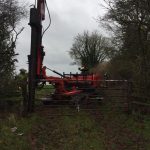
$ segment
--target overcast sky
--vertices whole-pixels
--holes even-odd
[[[74,37],[79,33],[83,33],[85,29],[91,32],[97,29],[100,33],[103,32],[100,28],[98,23],[96,22],[96,18],[104,13],[104,11],[99,5],[104,0],[47,0],[48,6],[50,10],[52,22],[50,29],[46,32],[43,40],[43,44],[45,48],[46,55],[44,59],[44,65],[45,65],[50,68],[54,69],[61,72],[77,72],[78,70],[78,66],[74,66],[70,65],[73,61],[70,57],[68,53],[72,45]],[[26,27],[22,33],[19,37],[17,43],[17,51],[19,54],[18,58],[19,62],[15,65],[17,65],[17,71],[21,68],[23,68],[27,69],[27,55],[29,55],[30,51],[30,34],[31,30],[29,26],[28,25],[29,19],[23,20],[20,26]],[[49,19],[48,20],[48,15],[46,15],[46,19],[43,23],[44,27],[46,27],[48,23]],[[28,0],[30,6],[30,4],[34,4],[35,0]],[[21,2],[25,0],[19,0]]]

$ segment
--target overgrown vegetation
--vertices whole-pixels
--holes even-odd
[[[99,18],[101,23],[112,33],[113,33],[114,45],[116,49],[116,53],[112,57],[109,63],[109,67],[108,69],[112,77],[116,78],[117,79],[125,79],[132,80],[133,82],[134,88],[135,88],[139,89],[135,91],[137,95],[140,95],[144,97],[149,97],[150,85],[150,67],[149,69],[150,63],[150,37],[149,39],[150,33],[150,4],[148,0],[128,0],[124,1],[120,0],[103,0],[106,2],[105,3],[104,7],[107,8],[107,12],[106,12],[105,16]]]
[[[15,53],[16,43],[18,37],[21,32],[22,32],[23,28],[17,30],[17,28],[16,28],[22,18],[26,16],[26,11],[24,6],[20,6],[18,0],[0,0],[0,43],[0,84],[0,94],[1,96],[8,95],[10,92],[10,96],[16,89],[13,87],[15,87],[14,80],[15,62],[17,62],[16,55],[19,55]]]

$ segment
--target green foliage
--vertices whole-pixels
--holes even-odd
[[[0,77],[1,75],[0,82],[1,82],[0,89],[0,94],[2,94],[6,92],[7,88],[8,87],[12,84],[14,76],[15,62],[17,61],[16,56],[17,55],[15,52],[16,41],[18,37],[18,35],[22,32],[23,28],[18,31],[17,30],[16,28],[21,19],[26,16],[25,8],[22,6],[20,6],[18,1],[16,0],[1,0],[0,3],[0,45]],[[13,90],[13,88],[10,87],[11,90]]]
[[[113,56],[110,63],[111,63],[111,71],[114,75],[115,76],[125,79],[129,79],[133,81],[139,83],[136,83],[137,88],[144,88],[146,92],[147,96],[149,96],[148,94],[148,89],[150,92],[150,68],[149,70],[150,62],[150,43],[149,38],[150,28],[149,24],[150,20],[150,10],[149,12],[150,7],[149,2],[144,0],[139,1],[133,0],[124,0],[126,1],[118,0],[104,0],[106,3],[108,10],[107,12],[100,20],[107,25],[107,29],[108,29],[114,33],[114,44],[116,45],[117,51],[116,55]]]
[[[1,120],[0,125],[0,149],[3,150],[25,150],[30,149],[30,146],[28,136],[30,131],[32,127],[34,127],[35,122],[39,122],[39,117],[38,117],[35,115],[34,115],[30,118],[24,118],[20,119],[15,116],[14,114],[10,114],[9,117],[4,120]],[[15,127],[17,127],[17,130],[14,132],[10,131]],[[24,135],[19,135],[22,134]]]
[[[10,77],[11,78],[7,78],[7,76],[4,78],[2,78],[2,81],[0,85],[0,98],[5,97],[11,97],[17,94],[18,88],[18,87],[17,83],[14,78]]]

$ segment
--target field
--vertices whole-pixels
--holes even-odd
[[[43,106],[40,101],[36,101],[36,111],[31,115],[25,118],[23,118],[16,114],[11,112],[2,112],[0,120],[0,149],[3,150],[150,150],[150,120],[149,116],[142,116],[142,119],[139,114],[128,115],[121,110],[116,109],[113,107],[111,99],[107,99],[107,104],[104,98],[104,102],[97,106],[98,109],[94,110],[81,110],[78,112],[74,106],[74,108],[67,106],[57,108],[53,108],[50,106]],[[47,93],[47,88],[38,92],[38,96]]]

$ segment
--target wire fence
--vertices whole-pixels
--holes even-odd
[[[59,100],[53,100],[53,102],[50,107],[57,108],[61,107],[65,108],[67,106],[74,108],[78,111],[92,111],[99,110],[99,104],[112,102],[113,106],[113,107],[118,109],[123,110],[129,113],[138,112],[145,114],[150,114],[150,97],[142,93],[146,92],[144,87],[137,87],[135,82],[133,82],[126,80],[99,80],[100,86],[97,90],[99,94],[97,95],[93,95],[93,97],[90,97],[90,102],[88,103],[81,103],[84,101],[78,101],[78,99],[85,96],[86,95],[75,96],[76,100],[75,99],[71,100],[65,99],[61,100],[61,104]],[[21,105],[22,97],[21,91],[18,91],[14,94],[13,92],[13,97],[10,96],[5,98],[1,97],[0,100],[0,109],[3,110],[11,109],[12,105],[14,108],[14,103],[18,105],[18,106]],[[55,90],[53,86],[49,85],[51,86],[45,86],[43,90],[45,92],[40,92],[40,90],[36,90],[36,99],[40,104],[42,99],[49,97],[54,90]],[[141,93],[136,92],[141,90]]]
[[[100,94],[97,96],[96,95],[93,97],[93,101],[91,102],[89,106],[85,104],[80,106],[80,108],[81,110],[83,106],[84,108],[84,110],[94,110],[98,109],[97,106],[96,96],[97,98],[98,96],[101,103],[109,103],[111,100],[111,102],[115,108],[121,109],[129,113],[136,112],[140,112],[144,114],[150,114],[150,108],[149,97],[145,95],[138,94],[137,91],[143,91],[144,89],[144,87],[136,87],[135,84],[137,83],[126,80],[100,80],[95,82],[99,82],[101,86],[100,86],[98,90]],[[56,103],[55,102],[55,100],[53,100],[55,107],[60,107],[60,103],[57,100],[56,101]],[[69,103],[69,104],[70,105],[66,104],[71,107],[73,106],[74,108],[74,104],[73,103]],[[61,102],[66,102],[69,100],[61,100]],[[39,95],[39,97],[41,96],[45,96],[43,95]],[[53,88],[51,87],[50,87],[49,90]],[[95,107],[94,105],[91,105],[95,103]],[[55,104],[58,102],[58,106],[57,104]],[[48,89],[47,87],[46,89]],[[78,96],[77,98],[79,98]]]
[[[106,80],[105,79],[103,88],[105,95],[105,97],[115,104],[116,107],[121,108],[121,107],[126,111],[129,113],[138,112],[142,113],[143,114],[150,114],[150,98],[148,95],[148,93],[144,94],[143,95],[143,91],[146,92],[144,87],[137,87],[135,86],[137,83],[131,81],[123,80]],[[138,91],[142,91],[141,93]]]

